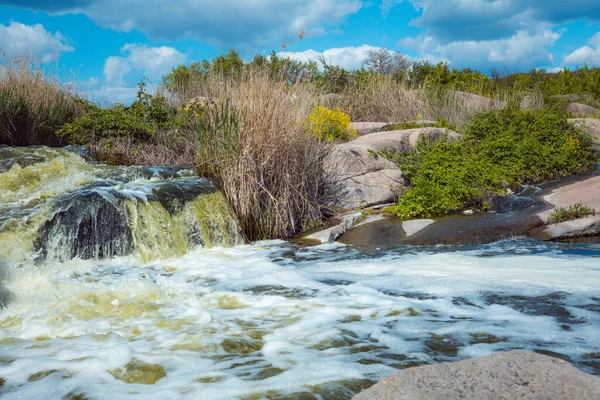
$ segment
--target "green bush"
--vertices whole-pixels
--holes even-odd
[[[596,215],[596,210],[592,208],[586,206],[580,202],[579,203],[572,205],[567,208],[561,207],[555,208],[553,212],[547,220],[547,224],[555,224],[557,223]]]
[[[147,141],[160,129],[173,129],[183,126],[186,118],[190,117],[188,113],[181,112],[176,108],[169,105],[163,96],[153,96],[146,92],[146,83],[140,82],[136,100],[129,107],[121,104],[105,109],[88,103],[86,114],[63,126],[58,133],[74,144],[83,144],[96,142],[100,140],[108,142],[125,138],[143,142]]]
[[[467,127],[462,139],[454,142],[444,139],[436,143],[422,137],[415,149],[399,154],[382,154],[394,161],[403,171],[411,187],[391,210],[402,218],[427,217],[446,214],[468,208],[488,210],[494,197],[501,195],[509,188],[519,184],[540,182],[591,169],[595,161],[591,138],[567,122],[561,114],[546,110],[535,112],[508,108],[476,115]]]
[[[100,139],[129,137],[144,140],[153,133],[153,125],[136,115],[129,112],[127,108],[122,105],[118,105],[111,108],[105,109],[98,107],[91,108],[88,113],[72,122],[65,124],[59,132],[59,134],[64,136],[70,143],[79,144],[89,143]]]

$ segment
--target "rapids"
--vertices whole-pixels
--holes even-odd
[[[567,359],[583,371],[600,374],[600,245],[544,243],[518,238],[479,246],[400,246],[384,250],[367,250],[340,244],[306,247],[278,241],[242,245],[238,226],[221,194],[208,181],[193,176],[189,171],[171,168],[118,168],[96,165],[69,151],[44,149],[32,150],[0,148],[0,315],[0,398],[14,399],[346,399],[400,368],[470,358],[510,349],[527,349]]]

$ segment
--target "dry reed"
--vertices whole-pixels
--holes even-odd
[[[308,134],[303,124],[315,102],[317,97],[301,85],[288,86],[285,82],[270,80],[267,75],[255,71],[247,73],[242,79],[223,80],[215,77],[209,79],[204,93],[219,99],[218,104],[207,108],[198,127],[199,136],[198,151],[198,173],[217,178],[240,220],[244,232],[249,240],[285,238],[322,221],[324,212],[322,160],[328,147]]]
[[[0,66],[0,143],[15,146],[42,145],[57,146],[65,144],[62,138],[54,133],[65,123],[82,114],[83,108],[76,95],[62,83],[57,74],[45,71],[31,57],[23,57],[14,59]]]

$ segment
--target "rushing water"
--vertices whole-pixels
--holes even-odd
[[[217,218],[215,223],[200,223],[207,213],[197,210],[179,223],[177,217],[190,204],[215,191],[190,194],[185,183],[199,183],[181,172],[169,178],[122,171],[119,179],[105,167],[90,165],[75,155],[60,155],[72,159],[56,170],[75,169],[50,183],[56,172],[25,188],[27,179],[0,194],[3,210],[0,214],[0,295],[5,305],[0,311],[0,398],[5,399],[345,399],[400,368],[470,358],[510,349],[533,350],[567,359],[586,372],[600,374],[600,245],[552,244],[516,239],[480,246],[401,247],[371,252],[344,245],[302,247],[282,241],[223,247],[240,243],[228,218]],[[63,214],[69,197],[87,190],[107,190],[124,195],[124,203],[115,207],[126,215],[124,230],[131,232],[132,248],[119,247],[116,255],[98,261],[97,255],[44,237],[46,223]],[[151,204],[169,223],[151,227],[140,223],[139,210]],[[164,183],[183,181],[180,190],[168,190],[185,199],[175,208],[160,195]],[[155,251],[147,246],[159,246],[175,230],[186,245],[179,249]],[[204,237],[220,237],[219,247],[207,248],[210,243],[189,241],[191,225]],[[0,170],[0,186],[8,181],[6,173],[16,173],[14,163]],[[52,233],[53,237],[70,237],[62,228]],[[50,226],[82,227],[81,221]],[[31,161],[33,167],[49,161],[48,157]],[[63,259],[71,251],[80,252],[76,259]],[[202,207],[212,209],[214,203],[203,203]],[[225,229],[228,234],[209,233]]]

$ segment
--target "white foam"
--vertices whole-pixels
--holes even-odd
[[[0,312],[0,377],[5,379],[3,398],[61,398],[70,393],[101,399],[140,399],[183,398],[231,399],[257,394],[288,395],[341,381],[377,380],[410,363],[449,361],[514,348],[539,349],[561,353],[579,362],[584,354],[600,352],[599,327],[600,251],[584,257],[529,244],[497,249],[486,256],[479,251],[415,251],[369,258],[346,246],[330,245],[298,250],[283,242],[265,242],[228,249],[197,250],[180,258],[156,261],[145,265],[127,257],[107,262],[80,261],[11,268],[5,286],[13,294],[12,302]],[[126,383],[115,378],[109,371],[124,367],[133,360],[161,366],[167,375],[153,385]]]

